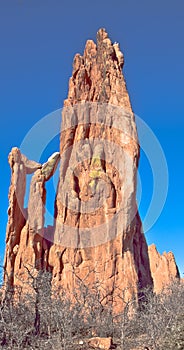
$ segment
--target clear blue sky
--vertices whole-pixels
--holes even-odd
[[[32,126],[47,114],[62,107],[63,101],[67,96],[68,80],[71,75],[73,55],[77,52],[82,53],[86,39],[90,38],[95,40],[97,30],[101,27],[105,27],[111,39],[120,43],[121,48],[125,56],[125,63],[124,72],[134,111],[141,118],[148,124],[158,139],[164,151],[168,166],[169,174],[169,185],[168,196],[163,211],[150,231],[146,233],[148,243],[156,243],[158,249],[161,253],[165,250],[174,252],[181,274],[184,272],[184,240],[183,201],[184,195],[183,182],[184,164],[183,160],[184,138],[184,102],[183,93],[184,71],[184,47],[183,43],[184,23],[184,0],[164,0],[160,1],[136,0],[97,1],[35,0],[0,0],[0,46],[1,50],[0,61],[0,148],[1,152],[0,161],[1,176],[0,183],[0,224],[1,240],[0,255],[3,259],[5,232],[7,218],[6,213],[8,205],[8,191],[10,180],[10,172],[7,160],[8,154],[12,147],[20,145],[24,137]],[[148,208],[153,185],[151,169],[143,153],[140,165],[140,173],[143,190],[140,208],[140,212],[143,219]],[[59,148],[58,137],[43,154],[41,161],[45,161],[48,155]]]

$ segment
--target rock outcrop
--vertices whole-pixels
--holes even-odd
[[[148,254],[148,250],[136,204],[136,179],[139,156],[139,145],[135,121],[122,70],[124,59],[118,44],[113,44],[104,29],[100,29],[97,35],[97,45],[91,40],[87,41],[83,56],[77,54],[74,59],[73,72],[69,82],[68,98],[64,103],[60,144],[60,155],[57,151],[43,165],[27,160],[16,147],[10,152],[9,160],[12,171],[12,176],[9,197],[10,202],[6,244],[5,269],[5,281],[13,286],[26,279],[25,266],[33,267],[37,271],[44,269],[49,270],[52,274],[52,286],[59,291],[64,289],[71,297],[76,289],[79,281],[92,287],[98,288],[104,303],[110,303],[116,311],[121,310],[125,302],[133,296],[138,296],[139,290],[147,285],[152,286],[152,279]],[[56,169],[61,156],[60,175],[55,204],[55,221],[53,227],[45,228],[44,219],[46,197],[45,182],[49,180]],[[24,201],[26,177],[27,173],[33,173],[30,189],[28,209],[24,209]]]
[[[49,259],[49,265],[53,267],[53,283],[62,285],[72,292],[75,287],[76,277],[92,285],[98,281],[104,292],[104,300],[110,300],[119,306],[122,302],[121,290],[125,290],[125,300],[133,294],[137,295],[139,288],[152,284],[146,243],[136,205],[136,176],[139,157],[139,146],[134,116],[122,71],[124,59],[118,44],[112,44],[105,30],[101,29],[97,34],[97,45],[91,40],[87,41],[83,57],[78,54],[74,57],[73,73],[69,83],[68,99],[65,101],[62,116],[62,123],[60,149],[62,161],[58,191],[56,199],[56,221],[53,245],[50,250]]]
[[[9,155],[9,162],[12,172],[11,183],[9,191],[9,199],[8,220],[6,236],[6,247],[4,268],[5,272],[4,278],[6,283],[8,283],[12,288],[15,284],[19,284],[25,274],[25,270],[24,266],[28,264],[37,268],[43,268],[47,264],[44,262],[47,251],[45,248],[46,244],[46,240],[44,238],[44,216],[45,208],[44,208],[46,196],[45,183],[53,174],[57,163],[60,157],[59,152],[55,153],[52,157],[49,158],[48,162],[42,165],[34,161],[29,160],[22,154],[18,148],[13,148]],[[29,200],[27,209],[24,208],[24,201],[26,186],[26,174],[33,174],[31,182]]]
[[[95,349],[99,349],[108,350],[112,349],[113,345],[112,338],[108,337],[110,338],[106,338],[94,337],[96,338],[92,338],[88,340],[88,346],[89,344],[90,348]]]
[[[52,271],[52,282],[54,286],[68,290],[71,295],[76,286],[77,279],[84,280],[89,286],[98,283],[103,294],[104,301],[112,302],[120,307],[122,303],[121,290],[126,290],[125,296],[126,300],[133,294],[137,295],[138,289],[152,283],[146,243],[141,228],[141,224],[136,205],[136,174],[139,156],[139,146],[134,118],[124,78],[122,74],[123,56],[117,44],[112,44],[105,30],[101,29],[97,35],[97,45],[92,41],[87,41],[84,56],[76,55],[74,59],[73,73],[69,83],[69,89],[68,98],[65,102],[62,117],[62,125],[60,151],[62,162],[60,169],[60,177],[56,199],[55,225],[52,237],[44,227],[45,183],[50,177],[55,166],[55,155],[43,166],[36,164],[30,187],[30,193],[27,214],[26,218],[23,203],[26,171],[24,169],[24,179],[20,178],[21,188],[13,199],[14,187],[14,164],[10,192],[10,206],[14,216],[13,223],[17,227],[12,229],[12,222],[8,224],[5,268],[11,284],[17,283],[24,275],[24,265],[29,264],[37,269],[48,268]],[[19,212],[13,210],[15,201],[19,202]]]
[[[153,279],[154,285],[154,291],[157,293],[161,292],[164,288],[175,280],[175,279],[180,277],[178,269],[175,260],[174,256],[172,252],[168,252],[168,253],[164,252],[162,255],[157,251],[156,246],[153,244],[148,247],[149,258],[150,262],[151,274]]]
[[[14,282],[14,275],[15,273],[14,268],[15,260],[18,250],[20,242],[20,234],[26,222],[27,218],[27,212],[24,208],[24,201],[26,186],[26,174],[30,174],[37,170],[37,169],[41,168],[41,165],[33,161],[29,161],[24,155],[22,155],[18,148],[14,147],[9,155],[9,162],[12,172],[11,183],[9,191],[9,197],[8,220],[6,238],[6,246],[5,265],[4,265],[6,273],[5,274],[5,280],[8,278],[10,286],[13,286]]]

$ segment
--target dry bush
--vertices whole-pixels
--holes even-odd
[[[147,289],[143,291],[138,304],[136,298],[126,301],[125,294],[126,291],[116,291],[124,305],[124,311],[117,315],[114,313],[110,303],[104,303],[104,298],[106,291],[102,287],[98,281],[94,285],[89,287],[84,281],[76,277],[77,283],[72,300],[66,295],[66,291],[61,291],[58,293],[51,288],[51,279],[52,275],[46,271],[41,271],[35,274],[30,267],[26,267],[29,277],[28,281],[31,287],[31,292],[24,296],[21,289],[7,289],[1,301],[0,318],[0,349],[26,349],[83,350],[87,350],[90,348],[84,344],[79,345],[79,339],[84,340],[93,336],[106,337],[111,336],[117,345],[117,350],[124,350],[143,349],[147,346],[151,350],[162,350],[166,349],[171,350],[179,350],[184,349],[184,284],[175,282],[160,295],[155,295],[151,290]]]
[[[171,285],[166,287],[161,294],[157,295],[148,290],[144,290],[144,300],[141,304],[134,317],[132,328],[134,336],[136,337],[135,341],[135,345],[140,346],[146,346],[152,350],[176,350],[184,349],[184,284],[176,280]]]

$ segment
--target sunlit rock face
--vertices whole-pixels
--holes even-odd
[[[178,268],[176,264],[174,256],[172,252],[168,252],[168,253],[164,252],[162,255],[157,251],[156,246],[153,244],[148,247],[149,258],[150,262],[151,274],[153,279],[154,285],[154,290],[156,293],[160,293],[163,289],[180,277],[179,274]]]
[[[56,290],[66,290],[72,298],[80,280],[92,288],[96,286],[101,294],[104,303],[110,303],[116,311],[122,310],[125,301],[134,296],[138,296],[139,290],[147,285],[152,286],[152,279],[148,254],[148,250],[136,204],[136,181],[139,156],[139,145],[135,121],[122,70],[124,62],[124,58],[117,43],[113,44],[104,29],[100,29],[97,34],[97,41],[96,45],[91,39],[87,41],[83,56],[77,54],[74,59],[72,76],[69,81],[68,97],[64,102],[60,142],[60,152],[55,153],[42,165],[28,159],[16,148],[12,149],[9,158],[12,174],[9,196],[10,202],[6,244],[5,271],[5,280],[12,286],[19,284],[27,278],[25,266],[29,266],[37,271],[45,269],[52,273],[52,287]],[[53,227],[44,228],[46,195],[45,183],[53,176],[60,159],[60,174],[55,203],[55,214]],[[27,173],[33,173],[29,191],[28,209],[24,209],[24,200]]]
[[[139,145],[135,121],[122,70],[124,59],[118,44],[113,44],[104,29],[100,29],[97,35],[97,45],[91,40],[87,41],[83,56],[77,54],[74,59],[72,77],[70,78],[68,97],[65,101],[62,113],[62,125],[60,141],[60,152],[61,156],[60,177],[56,200],[54,241],[49,254],[49,264],[53,269],[53,284],[66,287],[72,294],[78,278],[83,280],[91,286],[97,282],[103,290],[104,300],[113,303],[116,309],[122,308],[122,290],[126,291],[123,296],[127,299],[133,295],[137,295],[140,288],[152,284],[148,255],[148,251],[136,205],[136,179],[139,156]]]
[[[30,269],[35,268],[37,269],[48,268],[48,245],[50,246],[45,238],[44,218],[46,195],[45,182],[53,175],[60,157],[59,151],[52,155],[45,164],[42,165],[34,161],[29,160],[21,153],[19,149],[15,147],[11,151],[9,155],[9,162],[12,174],[11,177],[11,183],[9,191],[9,197],[8,220],[6,235],[6,245],[4,269],[5,270],[4,277],[5,283],[11,287],[15,285],[21,285],[26,286],[27,271],[25,269],[26,264]],[[28,208],[24,209],[24,203],[26,187],[26,174],[33,174],[29,191],[29,195]]]

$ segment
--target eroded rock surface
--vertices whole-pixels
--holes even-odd
[[[25,273],[24,265],[28,264],[31,267],[42,268],[45,264],[44,259],[48,249],[46,249],[47,242],[44,238],[44,218],[46,194],[45,183],[55,171],[56,164],[60,157],[58,152],[46,162],[43,166],[37,162],[28,160],[26,156],[22,154],[18,148],[13,148],[9,155],[9,162],[12,172],[11,183],[9,191],[9,199],[8,220],[6,236],[5,269],[5,282],[8,282],[12,286],[16,283],[20,283]],[[24,201],[26,186],[26,174],[33,174],[30,186],[30,190],[28,208],[24,208]]]
[[[24,208],[24,199],[26,187],[26,174],[30,174],[32,173],[41,167],[41,165],[33,161],[29,161],[25,156],[21,154],[20,150],[18,148],[14,147],[10,153],[8,158],[12,173],[11,178],[11,183],[9,191],[9,197],[8,220],[6,236],[6,244],[5,267],[5,279],[9,279],[10,286],[14,284],[14,276],[15,272],[14,269],[15,259],[19,248],[20,240],[20,235],[23,228],[26,222],[27,218],[27,212]]]
[[[165,287],[171,283],[177,278],[179,278],[179,273],[175,260],[174,256],[172,252],[168,252],[168,253],[164,252],[162,255],[157,251],[156,246],[153,244],[148,247],[148,249],[151,272],[154,284],[154,291],[157,293],[161,292],[164,288]]]
[[[104,29],[100,29],[97,35],[97,45],[91,40],[87,41],[83,56],[77,54],[74,59],[72,76],[69,82],[68,98],[64,103],[60,144],[60,153],[56,152],[42,165],[29,160],[16,148],[12,149],[9,158],[12,174],[9,196],[10,202],[6,241],[5,274],[5,279],[12,286],[26,280],[25,265],[38,271],[44,269],[52,271],[52,285],[58,292],[64,289],[72,297],[78,288],[79,282],[99,289],[101,301],[112,305],[115,311],[122,310],[124,303],[133,296],[137,296],[141,287],[151,286],[156,279],[157,273],[154,264],[153,254],[150,255],[151,267],[153,271],[151,276],[148,250],[136,204],[136,180],[139,157],[139,145],[135,121],[122,70],[124,58],[117,43],[113,44]],[[44,220],[46,196],[45,183],[51,178],[57,166],[61,156],[60,175],[55,204],[55,221],[53,226],[45,228]],[[24,209],[24,201],[26,181],[26,174],[33,173],[30,189],[28,209]],[[160,266],[167,269],[169,255],[165,260],[158,258]],[[174,267],[171,262],[169,270]]]
[[[97,45],[91,40],[87,41],[83,56],[77,54],[74,59],[73,73],[69,83],[68,99],[65,101],[62,116],[62,124],[60,150],[62,161],[56,204],[56,224],[54,236],[54,241],[49,254],[49,263],[53,268],[53,285],[65,286],[72,293],[78,278],[92,285],[98,282],[103,290],[104,302],[111,301],[117,309],[122,307],[122,290],[126,290],[124,296],[126,300],[133,295],[137,295],[139,287],[144,287],[152,284],[146,241],[143,234],[136,204],[136,178],[139,155],[139,146],[134,116],[122,71],[124,60],[118,44],[113,45],[105,30],[101,29],[97,34]]]

